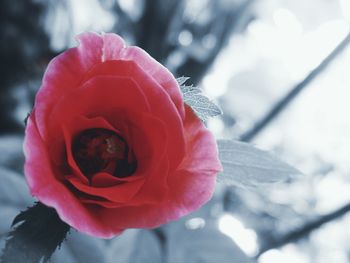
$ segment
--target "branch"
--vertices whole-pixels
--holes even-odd
[[[185,4],[185,0],[144,0],[144,9],[143,14],[137,24],[136,39],[137,45],[145,50],[161,63],[165,61],[168,55],[166,51],[170,48],[168,46],[169,44],[168,39],[172,23],[175,21],[181,25],[183,24],[182,17]]]
[[[221,10],[219,15],[211,21],[212,26],[216,26],[217,30],[212,32],[216,36],[217,40],[217,44],[210,52],[207,58],[203,61],[196,59],[198,58],[188,57],[185,63],[177,69],[176,74],[178,76],[191,76],[191,80],[194,85],[197,85],[214,62],[218,55],[227,44],[229,38],[236,29],[237,32],[241,20],[243,15],[245,15],[247,10],[255,3],[255,0],[245,0],[238,6],[235,9]]]
[[[329,65],[347,46],[350,42],[350,31],[347,36],[343,39],[331,53],[315,68],[298,84],[283,98],[259,121],[255,124],[253,128],[245,133],[241,136],[240,140],[248,142],[252,140],[258,134],[282,111],[297,97],[302,90],[306,87],[319,75],[326,69]]]
[[[259,121],[256,124],[252,129],[241,136],[241,141],[250,141],[266,127],[271,121],[295,99],[300,92],[328,67],[333,60],[345,49],[350,42],[350,31],[347,35],[326,58],[297,85],[282,99],[272,108],[268,114]],[[268,245],[262,247],[257,256],[258,257],[269,249],[280,247],[286,244],[296,241],[309,235],[314,230],[327,223],[344,215],[350,211],[350,203],[333,212],[323,216],[313,221],[309,222],[304,225],[285,235],[279,239],[269,243]]]
[[[309,222],[304,225],[285,235],[279,239],[269,243],[261,248],[257,256],[257,258],[260,256],[265,252],[271,249],[280,247],[289,243],[295,242],[309,235],[312,231],[329,222],[343,216],[344,215],[350,211],[350,203],[349,203],[344,206],[340,208],[313,221]]]

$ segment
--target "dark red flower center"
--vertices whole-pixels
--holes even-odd
[[[99,172],[106,172],[117,177],[126,177],[132,175],[136,169],[136,160],[134,155],[128,148],[126,141],[119,135],[111,130],[103,129],[88,129],[79,134],[73,141],[72,148],[73,156],[77,164],[85,176],[90,180],[93,176],[93,175]]]

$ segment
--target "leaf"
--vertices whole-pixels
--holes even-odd
[[[185,82],[189,79],[191,78],[183,76],[181,77],[180,77],[176,79],[179,85],[180,86],[184,85]]]
[[[217,105],[216,105],[205,96],[202,93],[201,89],[197,88],[199,87],[189,86],[185,85],[185,82],[190,78],[186,77],[181,77],[176,79],[181,89],[183,96],[184,102],[189,105],[196,114],[202,121],[206,121],[209,117],[213,117],[222,114],[222,112]]]
[[[160,243],[154,234],[154,233],[148,230],[126,230],[122,235],[117,237],[113,239],[108,250],[109,251],[107,263],[112,263],[116,262],[121,263],[159,263],[163,262],[162,257],[162,253]]]
[[[218,143],[219,153],[219,157],[223,166],[223,172],[218,175],[218,180],[233,185],[243,187],[255,187],[261,185],[274,183],[284,181],[289,179],[294,175],[302,174],[298,170],[283,162],[269,152],[258,149],[251,145],[246,143],[230,140],[219,140]]]
[[[14,220],[12,225],[18,225],[9,233],[1,260],[1,262],[7,263],[14,262],[21,262],[36,263],[43,259],[44,263],[48,261],[56,248],[60,246],[69,230],[70,226],[61,220],[55,210],[44,205],[38,202],[35,205],[17,215]]]

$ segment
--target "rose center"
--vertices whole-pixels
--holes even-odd
[[[136,169],[136,161],[133,153],[129,151],[126,141],[120,136],[114,132],[106,129],[88,129],[79,134],[73,141],[72,148],[73,156],[77,164],[85,176],[90,179],[98,172],[106,172],[117,177],[126,177],[132,175]]]

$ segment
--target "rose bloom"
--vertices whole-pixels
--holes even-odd
[[[55,209],[62,220],[79,231],[98,237],[110,238],[129,228],[152,228],[179,218],[200,207],[210,199],[214,190],[216,175],[222,168],[217,155],[217,147],[213,137],[189,106],[184,103],[179,86],[170,72],[141,49],[137,47],[126,47],[123,41],[117,34],[107,34],[85,33],[78,36],[79,46],[68,50],[53,59],[46,70],[41,87],[36,95],[35,104],[27,123],[24,146],[26,159],[25,166],[25,176],[32,194],[44,204]]]

